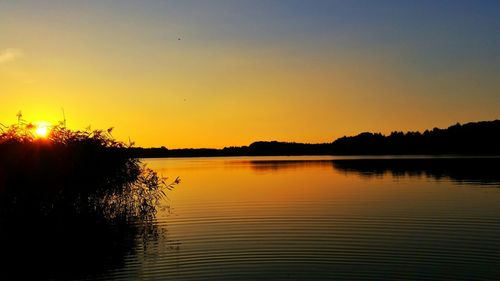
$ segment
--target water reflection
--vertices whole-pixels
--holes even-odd
[[[166,237],[162,229],[158,227],[153,220],[144,221],[138,218],[115,217],[111,219],[103,216],[98,212],[78,212],[68,209],[59,209],[47,215],[39,213],[10,213],[2,212],[0,219],[0,237],[3,260],[0,275],[2,280],[68,280],[97,277],[113,270],[120,270],[126,265],[128,258],[136,259],[139,252],[147,250],[148,246],[157,243]]]
[[[165,280],[491,280],[498,275],[500,221],[498,220],[500,188],[477,188],[477,182],[492,184],[497,180],[497,160],[425,160],[371,161],[317,157],[287,157],[229,158],[214,159],[176,159],[154,160],[156,169],[164,169],[185,179],[182,189],[177,190],[171,197],[175,202],[175,215],[161,218],[169,223],[169,234],[182,242],[182,249],[176,257],[174,267],[172,255],[164,254],[161,262],[144,268],[145,275]],[[461,189],[456,187],[459,179],[466,183]],[[465,168],[475,171],[460,174]]]
[[[142,262],[141,257],[149,254],[156,244],[168,242],[164,227],[159,227],[156,220],[159,198],[149,187],[156,183],[155,173],[149,170],[143,170],[137,182],[127,182],[116,185],[109,183],[103,188],[97,190],[69,184],[55,188],[42,180],[37,184],[32,183],[33,176],[26,182],[21,177],[0,189],[0,239],[2,254],[0,280],[47,280],[110,279],[115,271],[122,273],[129,264]],[[132,278],[138,274],[137,267],[127,271],[127,277]],[[162,212],[168,212],[168,207],[162,206]],[[142,181],[144,177],[150,181]]]
[[[48,216],[34,212],[12,217],[0,216],[0,237],[3,257],[8,257],[1,265],[0,280],[31,279],[63,280],[68,279],[111,280],[419,280],[488,280],[498,276],[500,222],[498,218],[500,188],[456,188],[456,183],[461,182],[472,187],[499,182],[499,159],[372,159],[274,158],[158,159],[147,162],[157,170],[180,176],[184,181],[182,187],[168,194],[174,208],[159,210],[154,219],[144,221],[120,216],[106,217],[100,212],[75,213],[62,209]]]
[[[317,167],[333,167],[335,171],[358,175],[366,178],[377,177],[382,177],[387,174],[397,177],[423,177],[437,179],[435,180],[447,179],[457,183],[470,183],[486,185],[500,185],[500,158],[489,157],[481,158],[470,157],[466,158],[451,157],[449,158],[380,158],[358,159],[311,160],[269,160],[249,161],[252,168],[256,171],[272,171],[298,169],[314,166]]]
[[[309,167],[330,167],[332,164],[332,160],[255,160],[245,162],[239,162],[242,163],[249,163],[252,169],[256,171],[269,171],[290,170],[294,170],[301,169]]]
[[[171,190],[178,180],[169,184],[155,172],[142,164],[138,159],[131,158],[124,144],[114,141],[110,136],[110,131],[72,132],[63,127],[55,128],[53,141],[35,141],[25,140],[23,131],[19,134],[15,126],[13,135],[3,136],[0,151],[0,239],[2,254],[0,280],[62,280],[88,278],[101,275],[114,270],[122,271],[124,267],[140,257],[141,250],[146,253],[149,246],[158,243],[163,230],[156,225],[157,205],[162,201],[166,190]]]

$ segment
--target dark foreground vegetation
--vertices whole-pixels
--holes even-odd
[[[98,275],[108,270],[122,266],[126,256],[136,248],[137,239],[157,237],[161,234],[156,227],[153,219],[165,190],[171,189],[179,181],[167,182],[130,155],[128,146],[113,139],[111,130],[71,131],[62,124],[53,127],[46,138],[37,138],[34,133],[34,126],[21,121],[17,124],[8,127],[2,126],[0,132],[0,240],[2,252],[0,280],[42,280],[86,278],[89,274]]]
[[[131,148],[132,154],[137,157],[145,158],[150,157],[199,157],[222,156],[270,156],[293,155],[391,155],[414,154],[465,154],[500,155],[500,120],[462,124],[457,124],[444,129],[436,128],[422,132],[393,132],[389,135],[383,135],[379,133],[370,133],[366,132],[350,137],[344,136],[330,143],[313,144],[266,141],[255,142],[248,146],[236,147],[226,147],[222,149],[174,149],[170,150],[164,147],[158,148]]]

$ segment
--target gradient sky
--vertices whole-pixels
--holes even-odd
[[[0,123],[14,123],[19,109],[27,120],[56,122],[62,119],[61,107],[65,109],[68,126],[74,129],[115,127],[115,137],[122,140],[133,139],[139,146],[194,147],[218,147],[248,144],[256,140],[273,140],[307,142],[327,142],[341,136],[367,131],[419,130],[465,122],[500,118],[500,1],[421,0],[367,1],[292,1],[249,0],[245,1],[0,1]]]

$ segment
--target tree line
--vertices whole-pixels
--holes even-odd
[[[458,123],[445,129],[436,128],[422,132],[416,131],[403,132],[395,131],[387,135],[379,133],[364,132],[354,136],[343,136],[330,143],[321,143],[317,144],[273,141],[260,141],[254,142],[248,146],[232,147],[226,147],[222,149],[205,148],[197,149],[192,148],[184,149],[169,149],[165,147],[155,148],[129,148],[133,156],[142,158],[155,157],[200,157],[223,156],[263,156],[308,155],[388,155],[421,154],[467,154],[500,155],[500,120],[473,122],[462,124]]]

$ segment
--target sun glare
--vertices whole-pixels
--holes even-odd
[[[35,133],[35,135],[39,138],[46,138],[48,134],[50,131],[50,124],[46,122],[41,122],[36,124]]]

